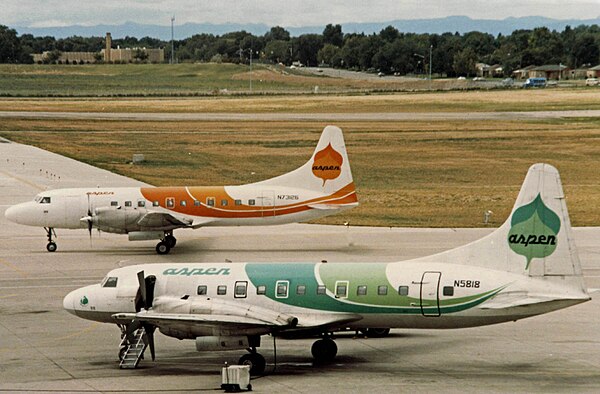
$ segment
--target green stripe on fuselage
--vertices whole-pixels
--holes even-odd
[[[408,314],[437,313],[437,307],[429,307],[421,309],[419,299],[406,296],[400,296],[395,288],[390,284],[385,272],[387,263],[353,264],[349,265],[329,264],[319,264],[318,268],[321,279],[324,283],[319,283],[315,276],[315,263],[302,263],[300,264],[246,264],[246,273],[254,286],[264,285],[267,289],[266,296],[274,301],[293,306],[325,311],[356,313],[385,313]],[[472,296],[440,300],[440,313],[454,313],[468,309],[480,304],[495,295],[501,289],[496,289],[487,292],[476,294]],[[336,281],[348,281],[348,299],[334,298]],[[276,298],[276,281],[289,281],[288,298]],[[366,285],[368,290],[366,296],[358,296],[355,289],[361,285]],[[377,295],[377,288],[381,285],[388,285],[388,295]],[[322,295],[317,295],[317,285],[325,285],[329,293]],[[301,295],[297,294],[297,285],[305,285],[305,294]],[[430,305],[436,304],[438,300],[423,300]]]

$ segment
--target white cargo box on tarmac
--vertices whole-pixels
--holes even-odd
[[[222,368],[222,381],[221,388],[228,392],[251,391],[252,387],[250,383],[250,365],[227,365]]]

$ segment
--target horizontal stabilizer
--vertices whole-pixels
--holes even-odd
[[[559,301],[564,301],[568,299],[565,295],[549,296],[538,295],[536,296],[526,296],[510,295],[509,293],[509,297],[505,297],[495,298],[489,302],[484,303],[479,309],[486,309],[495,310],[506,309],[514,307],[529,306],[533,304],[538,304]],[[590,298],[573,297],[572,300],[579,300],[582,302],[586,301]]]
[[[350,208],[358,206],[360,204],[357,202],[351,202],[353,203],[339,204],[309,204],[308,206],[311,208],[321,210],[337,210],[343,208]]]

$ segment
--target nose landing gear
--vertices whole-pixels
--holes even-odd
[[[54,228],[50,227],[46,228],[45,226],[44,228],[47,234],[48,239],[48,243],[46,247],[47,251],[50,252],[54,252],[57,250],[57,246],[55,242],[52,240],[52,236],[56,237],[56,232],[55,234]]]

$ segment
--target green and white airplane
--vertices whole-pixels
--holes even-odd
[[[265,359],[256,351],[262,335],[310,334],[323,336],[312,345],[312,353],[317,361],[333,360],[338,350],[330,333],[346,328],[383,335],[391,328],[456,328],[480,326],[517,320],[576,305],[590,299],[583,279],[558,171],[549,164],[536,164],[530,168],[510,217],[502,226],[486,237],[464,246],[431,256],[394,263],[304,263],[151,264],[131,266],[112,270],[101,283],[74,290],[64,298],[64,309],[81,318],[120,325],[123,336],[120,355],[122,367],[135,367],[148,344],[154,360],[153,334],[156,328],[166,335],[181,339],[194,339],[198,350],[249,349],[239,362],[251,365],[251,373],[260,374],[265,370]]]

